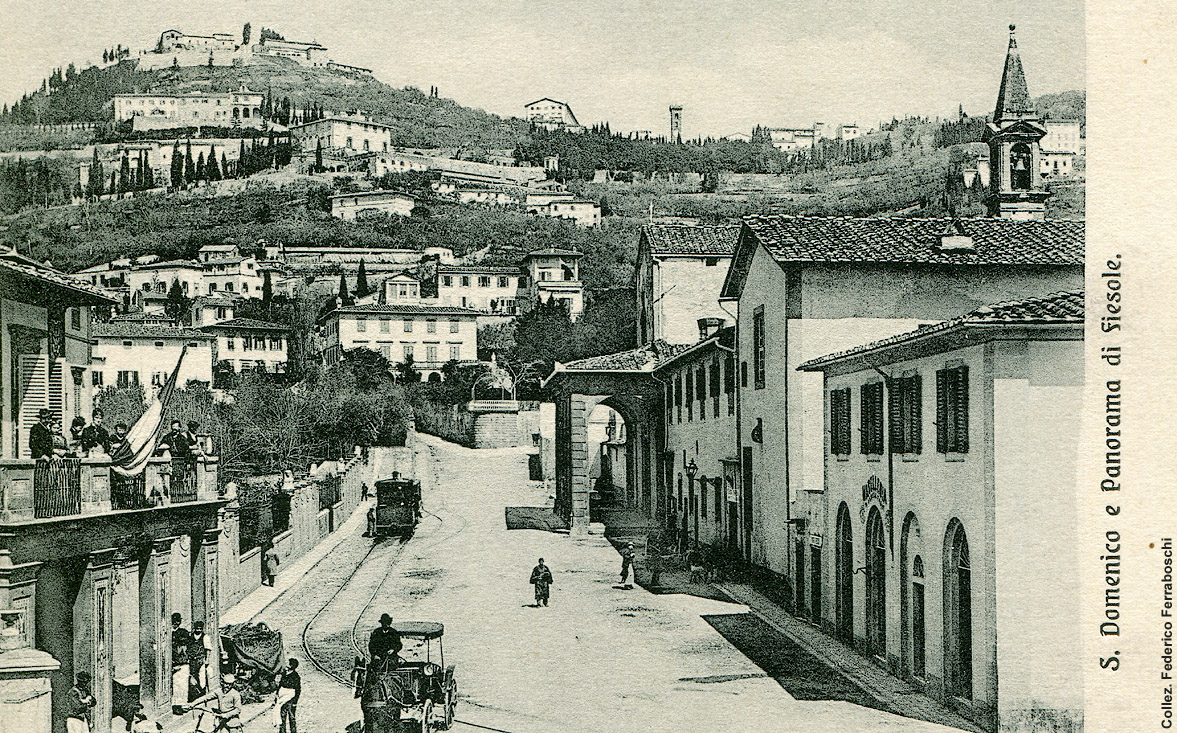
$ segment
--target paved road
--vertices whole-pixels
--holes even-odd
[[[304,691],[299,713],[301,731],[334,733],[355,725],[360,711],[348,688],[310,665],[300,644],[304,627],[312,654],[337,675],[350,669],[353,626],[363,639],[384,611],[401,620],[434,620],[446,623],[446,662],[456,664],[460,699],[454,731],[477,731],[466,723],[507,731],[717,731],[721,730],[870,731],[952,730],[841,701],[798,701],[723,638],[704,617],[745,613],[744,606],[685,595],[656,595],[615,587],[619,556],[601,536],[575,537],[536,531],[506,531],[503,516],[504,506],[549,504],[545,490],[527,480],[526,455],[517,449],[474,451],[425,437],[433,445],[438,460],[439,486],[425,495],[426,517],[408,544],[384,543],[375,547],[356,530],[298,584],[259,616],[282,630],[288,651],[303,661]],[[533,608],[528,574],[540,555],[553,569],[555,580],[550,608]],[[269,730],[266,717],[248,725],[249,733]],[[363,560],[353,579],[340,587]]]

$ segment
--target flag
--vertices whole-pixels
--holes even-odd
[[[126,442],[112,457],[112,470],[119,475],[125,477],[134,476],[142,473],[159,444],[163,429],[164,410],[174,392],[179,372],[187,347],[185,346],[168,380],[156,394],[144,412],[128,432]]]

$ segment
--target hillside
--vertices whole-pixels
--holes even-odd
[[[465,147],[512,148],[527,131],[527,124],[462,106],[452,100],[432,97],[415,88],[396,89],[368,75],[353,74],[324,68],[300,66],[291,59],[258,57],[249,65],[234,67],[176,67],[141,72],[131,60],[103,68],[95,67],[65,74],[60,81],[26,97],[10,108],[5,104],[0,121],[12,124],[63,124],[81,122],[112,122],[111,98],[117,94],[158,92],[229,91],[244,85],[253,90],[268,93],[276,102],[286,98],[300,110],[315,104],[331,112],[360,112],[393,127],[393,144],[426,147]],[[20,143],[0,138],[9,145]]]

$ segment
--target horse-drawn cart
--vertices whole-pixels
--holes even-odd
[[[440,622],[399,622],[392,627],[400,634],[403,645],[399,658],[392,654],[384,658],[375,658],[366,662],[357,658],[354,674],[356,696],[360,699],[364,722],[364,733],[427,733],[438,730],[448,730],[453,724],[457,690],[453,665],[445,666],[443,642],[444,628]]]

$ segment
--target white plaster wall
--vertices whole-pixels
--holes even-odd
[[[652,293],[646,295],[653,303],[653,337],[677,344],[692,344],[699,341],[697,319],[707,317],[723,318],[729,326],[734,323],[733,315],[720,308],[718,298],[731,258],[719,257],[716,265],[706,266],[704,257],[664,257],[653,261]],[[734,304],[728,302],[727,307],[734,313]]]

